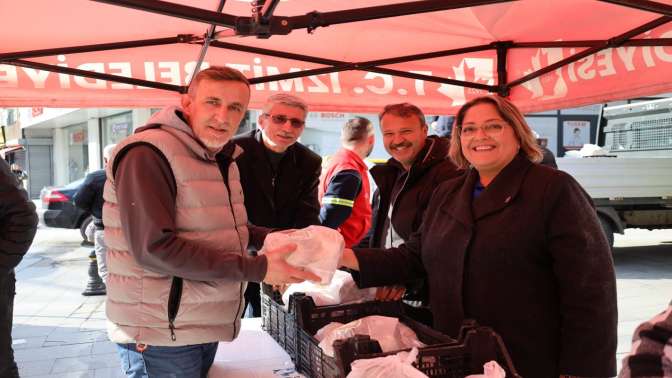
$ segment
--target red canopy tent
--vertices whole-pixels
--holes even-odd
[[[314,110],[377,112],[384,104],[406,101],[420,105],[429,114],[451,113],[467,99],[490,91],[508,96],[525,111],[541,111],[672,91],[672,0],[649,1],[645,0],[431,0],[393,3],[382,0],[345,1],[341,0],[198,0],[171,2],[144,0],[34,0],[0,2],[0,12],[3,16],[0,37],[0,106],[97,107],[140,107],[157,106],[175,102],[196,69],[211,65],[230,65],[241,70],[255,83],[250,107],[258,107],[268,95],[282,90],[304,97]]]

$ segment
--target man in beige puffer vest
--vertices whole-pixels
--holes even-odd
[[[109,339],[117,343],[123,372],[129,377],[205,377],[214,360],[218,342],[234,340],[239,331],[246,281],[280,284],[320,279],[314,275],[291,267],[283,259],[296,248],[290,245],[253,257],[246,254],[248,242],[260,247],[268,230],[248,225],[238,170],[234,160],[242,151],[230,141],[246,111],[250,96],[249,82],[239,71],[225,67],[212,67],[197,74],[181,100],[182,108],[169,107],[154,115],[148,124],[117,145],[108,163],[103,216],[108,253],[107,311]],[[214,156],[221,151],[228,157],[228,169],[221,174]]]

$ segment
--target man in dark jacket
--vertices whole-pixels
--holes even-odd
[[[258,120],[260,129],[234,138],[235,143],[245,151],[236,161],[239,169],[249,223],[259,226],[282,229],[301,228],[319,224],[320,205],[318,199],[318,187],[321,170],[321,157],[297,141],[305,128],[305,121],[308,111],[307,105],[299,98],[285,94],[277,94],[269,97]],[[245,293],[246,302],[251,304],[254,316],[259,317],[261,313],[259,284],[250,282]]]
[[[371,169],[371,174],[378,187],[374,197],[374,205],[369,246],[375,248],[383,248],[396,247],[409,239],[411,234],[419,229],[426,206],[434,189],[442,182],[460,174],[448,157],[449,139],[427,136],[428,129],[423,112],[417,107],[408,103],[387,105],[379,116],[385,149],[393,157],[384,164],[375,166]],[[404,289],[391,287],[379,290],[378,297],[382,299],[398,299],[403,293]],[[425,296],[422,284],[408,286],[411,292],[406,295],[408,300],[422,300]],[[419,319],[428,322],[420,314]]]
[[[102,217],[102,210],[104,202],[103,197],[103,192],[106,179],[106,175],[105,168],[113,150],[116,145],[112,144],[105,147],[103,151],[103,169],[89,173],[73,198],[76,206],[92,214],[93,218],[93,222],[96,229],[94,235],[94,248],[98,267],[98,271],[105,284],[107,281],[107,269],[106,258],[107,248],[104,239],[104,227]]]
[[[542,161],[539,164],[544,165],[557,169],[557,164],[555,158],[552,151],[547,147],[548,143],[548,138],[541,138],[536,131],[532,131],[536,139],[537,143],[541,150],[543,155]]]
[[[35,210],[34,204],[29,200],[26,192],[22,189],[19,182],[4,159],[0,159],[0,377],[19,377],[17,366],[14,360],[11,337],[13,314],[13,306],[15,291],[15,275],[14,270],[30,247],[36,232],[38,219]]]

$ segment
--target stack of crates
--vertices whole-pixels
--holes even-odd
[[[382,353],[379,343],[365,335],[358,335],[347,339],[334,342],[334,357],[324,354],[314,336],[319,329],[332,322],[346,323],[366,316],[377,315],[396,317],[416,332],[418,339],[428,346],[419,349],[414,366],[428,376],[434,378],[461,378],[471,374],[483,374],[483,364],[494,359],[505,369],[507,377],[519,377],[500,337],[488,327],[478,327],[474,321],[465,322],[456,340],[407,317],[400,302],[384,302],[376,301],[354,304],[316,307],[311,297],[298,293],[291,295],[288,310],[284,309],[279,294],[272,291],[268,286],[262,289],[262,326],[287,352],[295,364],[296,370],[310,378],[344,378],[350,371],[350,366],[353,361],[360,359],[383,357],[400,351]]]

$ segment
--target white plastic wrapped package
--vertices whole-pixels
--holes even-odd
[[[484,364],[484,374],[470,375],[464,378],[505,378],[506,374],[505,370],[494,360],[488,362]]]
[[[310,226],[306,228],[289,232],[280,232],[270,233],[266,238],[264,244],[264,248],[277,248],[290,243],[296,243],[297,249],[288,256],[286,262],[293,266],[303,268],[307,271],[315,274],[321,278],[320,284],[328,284],[337,268],[345,246],[343,238],[339,232],[330,228],[321,226]]]
[[[355,360],[351,365],[352,371],[345,378],[427,378],[428,376],[415,368],[412,364],[416,359],[418,352],[418,348],[414,348],[409,352],[402,351],[394,355],[370,359],[363,359]]]
[[[285,310],[288,307],[290,295],[297,292],[304,293],[308,296],[312,297],[316,306],[322,306],[355,303],[374,300],[377,288],[360,289],[357,287],[350,273],[340,270],[336,270],[329,284],[325,285],[315,283],[308,281],[289,285],[283,294],[282,298],[285,305]]]
[[[374,315],[358,319],[346,324],[335,322],[330,323],[322,328],[316,333],[315,338],[319,341],[319,345],[325,354],[334,357],[333,341],[344,339],[358,335],[369,335],[371,339],[375,339],[380,345],[382,352],[389,352],[416,347],[424,347],[425,345],[419,341],[414,331],[404,324],[400,322],[398,318]]]

